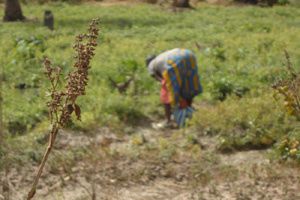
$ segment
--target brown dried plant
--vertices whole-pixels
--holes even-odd
[[[67,75],[66,79],[67,81],[65,89],[61,90],[59,88],[60,83],[61,67],[53,67],[49,59],[45,57],[44,61],[45,73],[50,81],[51,85],[50,94],[51,100],[47,104],[49,111],[52,127],[49,138],[48,146],[43,157],[36,176],[31,189],[27,196],[27,200],[32,199],[35,194],[37,185],[48,157],[55,142],[56,137],[60,128],[62,128],[67,124],[70,119],[72,113],[74,112],[79,121],[81,112],[80,107],[76,103],[77,98],[82,95],[85,95],[85,89],[88,83],[88,71],[90,68],[90,61],[94,54],[95,47],[97,46],[98,28],[99,20],[93,20],[90,25],[88,30],[88,34],[82,34],[77,36],[74,47],[76,53],[74,66],[74,70]]]
[[[284,97],[284,106],[286,109],[288,114],[295,116],[298,119],[300,119],[300,73],[297,73],[294,69],[290,60],[290,57],[287,51],[285,49],[285,55],[287,62],[287,69],[289,76],[289,77],[283,80],[281,80],[274,84],[273,87],[280,95]]]

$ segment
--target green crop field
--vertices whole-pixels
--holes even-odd
[[[62,67],[63,75],[67,75],[73,64],[74,51],[72,48],[76,35],[85,32],[90,21],[95,18],[100,18],[100,35],[95,55],[92,61],[86,95],[81,97],[78,103],[81,107],[82,121],[72,120],[67,129],[76,132],[85,132],[92,135],[100,127],[107,127],[119,135],[130,135],[132,142],[141,148],[143,141],[136,133],[136,127],[151,127],[151,122],[163,119],[163,109],[159,100],[160,85],[149,76],[145,64],[145,58],[150,54],[158,54],[165,50],[178,47],[191,49],[196,56],[204,92],[195,101],[196,113],[183,131],[178,131],[177,136],[183,134],[184,141],[191,143],[203,135],[215,137],[217,151],[226,152],[244,150],[269,148],[276,159],[289,158],[300,161],[300,148],[292,155],[280,146],[283,140],[300,141],[300,131],[294,127],[299,126],[299,120],[285,112],[282,97],[274,98],[273,83],[287,77],[284,49],[289,53],[292,63],[296,70],[300,70],[300,8],[294,5],[267,7],[245,6],[224,6],[201,3],[195,9],[175,12],[167,8],[149,4],[107,5],[99,3],[70,4],[64,3],[34,4],[22,4],[23,13],[27,18],[26,22],[5,23],[0,21],[0,41],[1,89],[3,101],[2,107],[5,148],[0,148],[0,167],[8,163],[16,164],[40,161],[45,144],[41,142],[49,130],[48,110],[46,104],[48,100],[47,93],[50,84],[44,74],[42,62],[46,55],[54,64]],[[175,142],[160,138],[157,146],[149,147],[139,150],[140,154],[148,155],[155,147],[159,152],[159,158],[170,158],[178,147]],[[43,14],[48,8],[55,16],[54,30],[52,31],[43,26]],[[131,77],[135,77],[126,92],[121,94],[110,82],[110,78],[121,84]],[[86,150],[76,147],[66,161],[71,166],[78,153],[82,159]],[[51,159],[52,167],[61,160]],[[135,153],[130,152],[127,156],[136,159]],[[198,151],[197,147],[192,147],[195,155]],[[7,154],[7,162],[1,162]]]

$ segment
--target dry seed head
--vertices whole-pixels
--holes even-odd
[[[76,45],[75,43],[74,48],[77,53],[76,57],[76,61],[74,65],[75,71],[72,72],[68,75],[67,80],[68,78],[68,83],[66,89],[66,93],[68,97],[72,104],[74,104],[77,97],[85,94],[85,86],[87,85],[88,77],[88,71],[90,67],[90,61],[94,54],[95,47],[97,44],[96,40],[98,36],[98,31],[97,26],[98,22],[99,21],[95,20],[90,24],[89,30],[89,34],[82,34],[76,37]]]
[[[76,52],[74,67],[74,71],[70,72],[66,77],[67,83],[64,91],[57,91],[57,86],[59,82],[59,78],[61,73],[61,68],[57,67],[52,67],[51,61],[47,58],[44,59],[44,63],[45,73],[51,83],[52,87],[50,91],[51,100],[46,104],[49,108],[50,118],[53,119],[53,115],[58,116],[56,122],[63,126],[68,122],[73,111],[75,111],[78,120],[80,117],[80,107],[75,103],[77,98],[78,97],[85,94],[85,88],[88,83],[88,71],[90,68],[90,61],[94,54],[95,48],[97,45],[98,32],[98,28],[99,20],[93,20],[88,29],[88,34],[81,34],[76,37],[74,48]]]

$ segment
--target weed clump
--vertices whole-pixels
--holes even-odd
[[[222,78],[217,80],[216,79],[213,83],[213,87],[212,92],[214,99],[216,99],[222,101],[226,100],[227,97],[231,95],[236,95],[234,96],[242,97],[251,90],[247,87],[246,86],[242,86],[225,77]]]
[[[290,60],[289,54],[285,50],[285,54],[287,61],[287,70],[289,75],[286,79],[278,81],[278,82],[273,85],[274,90],[275,88],[276,94],[274,95],[278,94],[284,97],[284,106],[286,109],[287,113],[294,116],[299,120],[300,120],[300,76],[299,72],[298,75],[293,68],[291,63]]]
[[[275,102],[270,94],[265,93],[260,95],[260,97],[251,97],[251,93],[249,96],[239,99],[233,96],[222,102],[218,102],[214,105],[208,105],[199,107],[194,117],[191,122],[201,133],[211,136],[217,136],[219,141],[217,146],[218,150],[225,152],[237,150],[262,149],[272,146],[282,135],[282,133],[286,132],[292,128],[292,122],[287,119],[284,113],[277,107]]]
[[[279,100],[278,96],[283,97],[283,106],[288,114],[295,117],[297,120],[296,127],[282,137],[280,141],[276,144],[276,149],[281,158],[285,160],[291,159],[300,162],[300,133],[299,129],[300,113],[300,73],[297,73],[292,66],[289,55],[287,51],[285,51],[285,55],[287,62],[286,67],[287,65],[288,78],[279,81],[272,86],[275,91],[275,99]]]
[[[295,160],[299,162],[300,164],[300,131],[297,129],[290,132],[284,137],[283,137],[281,141],[280,141],[276,144],[276,148],[277,154],[279,154],[282,160]]]

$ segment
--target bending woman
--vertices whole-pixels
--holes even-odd
[[[175,48],[176,49],[169,50],[162,53],[157,56],[149,56],[146,60],[147,67],[149,72],[151,76],[161,83],[160,101],[164,104],[165,109],[166,125],[167,126],[171,124],[171,108],[174,107],[182,109],[187,107],[191,107],[193,100],[193,98],[202,92],[202,87],[200,83],[200,78],[198,74],[198,68],[195,56],[191,51],[187,49],[183,49]]]

